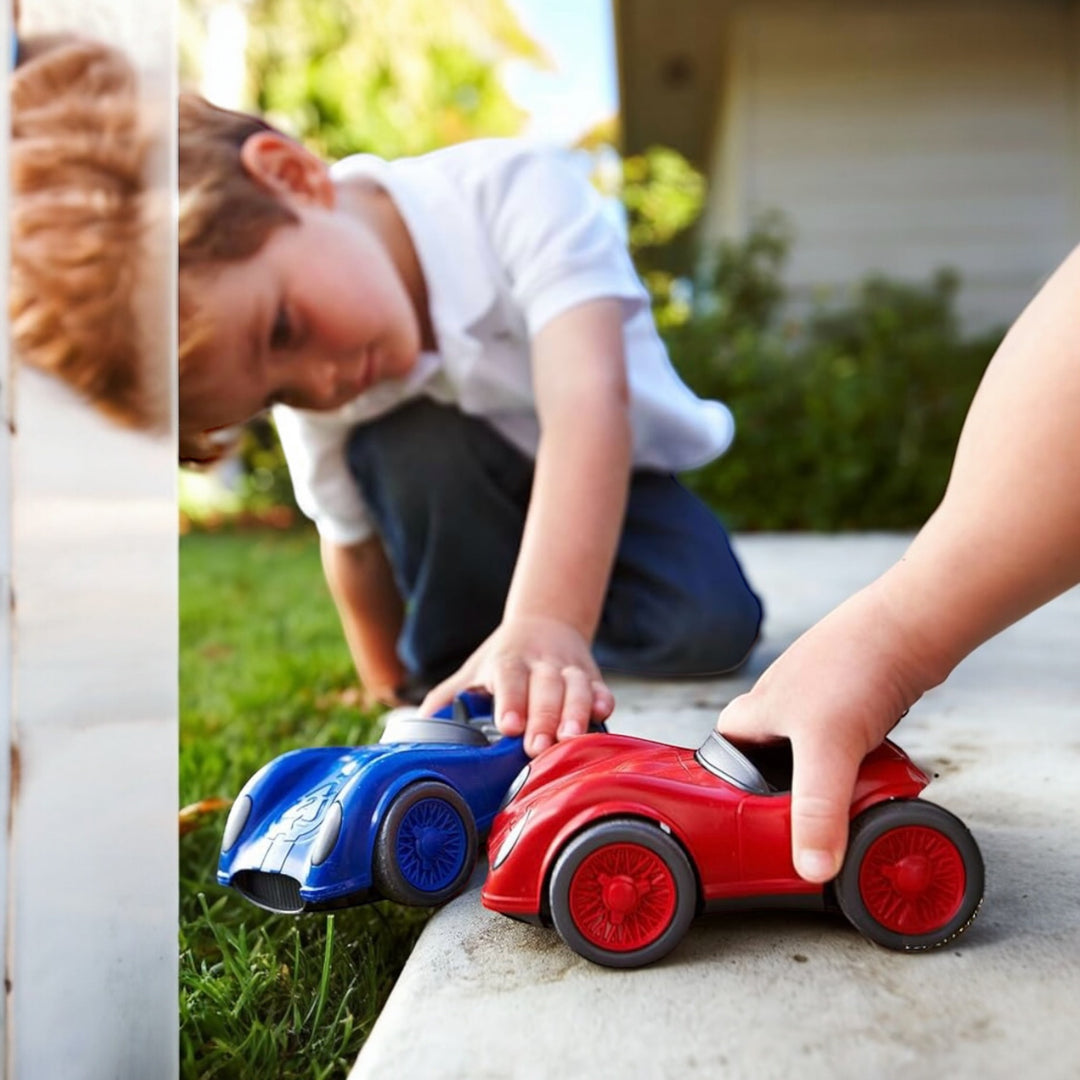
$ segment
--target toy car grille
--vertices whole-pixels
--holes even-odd
[[[293,878],[285,875],[258,871],[240,871],[235,874],[231,884],[249,900],[259,906],[272,911],[283,913],[299,913],[306,906],[301,898],[299,882]]]

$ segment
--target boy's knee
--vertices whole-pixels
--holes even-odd
[[[704,598],[687,617],[681,620],[680,640],[676,641],[674,659],[680,670],[671,673],[685,675],[720,673],[735,670],[746,660],[759,636],[763,612],[761,603],[747,587],[738,593],[709,601]]]
[[[466,454],[454,410],[425,399],[417,399],[384,416],[354,428],[345,449],[348,467],[363,496],[375,508],[409,516],[425,507],[433,495],[452,487],[453,478],[461,475]]]
[[[762,605],[748,587],[714,596],[703,595],[690,598],[685,602],[660,605],[639,605],[629,626],[612,625],[602,632],[596,647],[596,658],[602,666],[629,674],[648,676],[705,676],[735,670],[746,660],[758,638],[762,619]],[[644,616],[643,607],[651,607],[649,614]]]
[[[477,476],[488,476],[498,483],[506,482],[516,487],[531,478],[532,464],[486,422],[463,413],[455,406],[441,404],[427,398],[418,398],[375,420],[358,425],[349,436],[346,453],[350,469],[360,482],[373,474],[410,488],[444,486],[452,489],[477,482]]]
[[[425,534],[432,522],[441,529],[473,534],[479,521],[490,531],[513,533],[518,541],[532,475],[532,464],[483,421],[463,414],[460,410],[422,397],[353,430],[346,446],[348,468],[365,502],[371,507],[384,532]]]
[[[416,478],[415,468],[430,464],[435,467],[452,455],[456,440],[453,434],[453,424],[447,409],[425,399],[418,399],[372,421],[358,425],[349,436],[346,453],[353,474],[376,470],[385,474],[406,473]]]

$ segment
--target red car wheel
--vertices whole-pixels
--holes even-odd
[[[836,882],[837,899],[844,914],[867,938],[886,947],[906,951],[925,950],[943,945],[964,931],[974,918],[983,898],[984,870],[981,854],[972,836],[960,820],[938,806],[918,800],[899,800],[873,806],[853,821],[846,859]]]
[[[693,867],[679,843],[652,823],[630,818],[608,820],[587,828],[570,841],[557,860],[551,876],[549,898],[553,924],[568,945],[587,959],[607,966],[629,968],[653,962],[670,952],[681,940],[697,909],[697,885]]]

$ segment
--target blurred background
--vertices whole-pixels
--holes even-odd
[[[725,400],[737,418],[736,442],[720,460],[685,478],[734,529],[913,529],[929,515],[944,490],[959,429],[980,376],[1007,326],[1080,236],[1080,0],[448,0],[180,0],[181,79],[220,105],[258,111],[329,159],[364,150],[393,158],[480,136],[523,134],[561,144],[606,195],[649,291],[674,364],[698,394]],[[271,756],[297,746],[361,743],[377,734],[379,709],[363,697],[322,577],[316,535],[298,515],[272,424],[263,418],[246,428],[240,454],[214,470],[181,477],[181,800],[181,1070],[183,1077],[306,1078],[346,1075],[422,925],[424,914],[384,904],[292,921],[260,912],[213,884],[223,806]]]
[[[182,0],[181,77],[219,104],[259,111],[330,159],[361,150],[395,158],[478,136],[526,134],[576,148],[600,188],[621,204],[632,252],[655,299],[657,316],[677,367],[699,393],[727,401],[740,424],[735,448],[690,481],[736,529],[908,528],[926,518],[943,489],[960,421],[982,369],[1006,326],[1071,247],[1080,227],[1080,6],[1076,0],[667,0],[461,0],[436,6],[413,0]],[[184,479],[186,522],[197,526],[238,518],[289,521],[292,500],[268,424],[255,424],[238,465],[213,482]]]

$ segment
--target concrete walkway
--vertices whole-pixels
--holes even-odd
[[[427,927],[351,1075],[351,1080],[622,1077],[820,1078],[1074,1078],[1080,1076],[1080,613],[1080,590],[1073,591],[979,650],[904,720],[896,739],[937,777],[926,794],[963,818],[979,841],[987,866],[986,899],[978,920],[957,945],[931,954],[900,955],[872,946],[838,918],[785,913],[720,915],[698,920],[673,955],[653,967],[625,972],[592,966],[565,947],[554,932],[523,925],[482,909],[475,887],[439,912]],[[743,539],[738,549],[768,608],[766,636],[748,671],[736,678],[707,682],[615,683],[618,705],[611,729],[696,747],[724,703],[743,690],[794,636],[897,558],[907,542],[896,536],[760,537]]]

